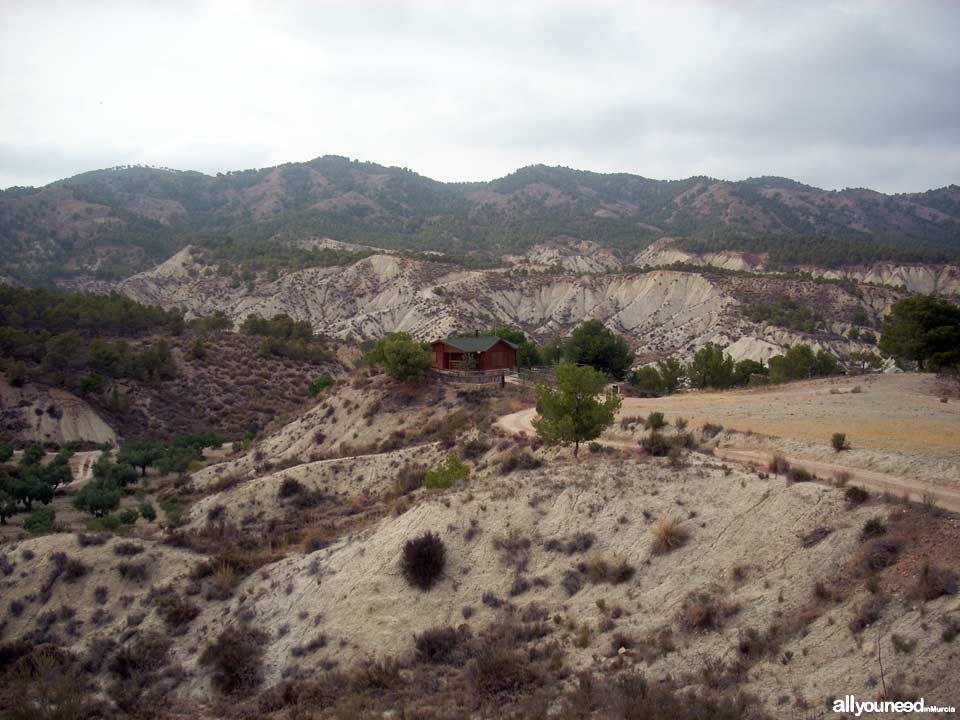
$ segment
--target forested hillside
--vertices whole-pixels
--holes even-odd
[[[23,283],[42,284],[78,275],[114,281],[156,264],[187,244],[208,249],[215,260],[228,262],[257,260],[264,267],[301,267],[346,264],[373,250],[318,248],[303,243],[313,237],[394,250],[433,251],[493,258],[559,238],[594,241],[623,255],[638,251],[663,234],[683,238],[688,250],[736,249],[770,253],[772,264],[833,264],[879,260],[946,262],[960,258],[960,187],[955,185],[918,194],[885,195],[862,189],[825,191],[782,178],[755,178],[738,183],[699,177],[662,182],[628,174],[601,174],[560,167],[530,166],[491,182],[441,183],[403,169],[327,155],[307,162],[213,175],[139,166],[89,172],[39,188],[13,188],[0,192],[0,272]]]

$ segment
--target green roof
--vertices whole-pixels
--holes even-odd
[[[484,352],[488,350],[499,341],[501,340],[513,349],[517,349],[517,345],[496,336],[469,336],[465,337],[452,337],[440,341],[464,352]]]

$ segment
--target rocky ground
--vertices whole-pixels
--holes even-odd
[[[824,347],[841,356],[875,348],[872,344],[848,338],[853,310],[863,308],[871,324],[879,321],[903,292],[889,288],[865,286],[855,291],[846,286],[772,277],[742,277],[662,270],[603,273],[543,273],[534,265],[481,271],[387,255],[374,255],[347,267],[307,269],[287,274],[272,282],[263,277],[252,289],[238,286],[195,263],[189,247],[158,267],[123,281],[116,288],[137,301],[169,307],[182,307],[199,316],[219,309],[238,322],[253,312],[267,317],[282,312],[311,323],[316,331],[343,338],[374,339],[393,331],[405,331],[428,341],[456,332],[504,324],[520,327],[541,341],[566,332],[586,319],[597,319],[629,338],[642,359],[670,354],[688,358],[707,341],[723,345],[737,359],[765,359],[798,342]],[[751,322],[742,315],[745,304],[758,301],[772,302],[790,296],[824,316],[824,326],[813,335]]]
[[[4,708],[36,706],[27,689],[50,682],[54,706],[72,703],[73,717],[127,716],[149,707],[159,717],[364,717],[397,710],[421,717],[497,716],[505,712],[541,717],[638,716],[623,710],[625,699],[672,707],[662,717],[686,717],[697,703],[718,703],[699,717],[833,717],[825,710],[835,696],[923,697],[929,702],[955,702],[953,674],[957,661],[960,522],[950,513],[878,498],[852,501],[844,489],[751,470],[690,448],[671,458],[652,458],[638,449],[585,452],[579,457],[492,429],[492,420],[530,401],[519,389],[506,396],[443,386],[411,391],[363,372],[321,398],[305,414],[239,453],[210,458],[207,467],[187,478],[149,478],[160,498],[178,497],[178,514],[164,513],[156,525],[139,522],[118,535],[64,532],[6,542],[0,549],[3,591],[0,702]],[[427,532],[436,533],[446,549],[443,573],[427,591],[411,585],[400,566],[405,543]],[[451,451],[467,459],[471,478],[446,490],[417,490],[420,474]]]

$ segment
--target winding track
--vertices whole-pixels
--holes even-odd
[[[803,469],[820,478],[831,478],[842,472],[848,473],[852,482],[879,493],[888,493],[919,502],[932,500],[937,506],[960,514],[960,490],[930,484],[917,479],[837,464],[811,460],[797,456],[783,455],[791,466]],[[714,455],[720,459],[749,466],[766,467],[775,452],[771,450],[762,450],[728,447],[715,449]],[[494,425],[511,434],[536,435],[532,422],[536,415],[536,408],[527,409],[501,416]],[[609,447],[626,448],[637,448],[636,442],[599,438],[598,442]]]

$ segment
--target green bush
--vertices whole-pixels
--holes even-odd
[[[207,352],[206,346],[202,337],[197,337],[190,346],[189,355],[192,359],[201,360],[207,357]]]
[[[426,489],[446,489],[459,482],[465,482],[469,477],[470,471],[467,465],[455,455],[451,453],[444,462],[426,473],[423,484]]]
[[[849,445],[845,433],[838,433],[833,434],[831,438],[831,445],[836,452],[839,452],[849,448]]]
[[[734,383],[735,363],[731,356],[725,353],[721,347],[712,343],[708,343],[695,353],[693,360],[687,368],[687,374],[693,387],[700,389],[710,388],[719,389],[729,388]]]
[[[884,321],[879,347],[883,352],[894,356],[901,362],[915,363],[919,370],[933,371],[960,366],[960,307],[947,300],[930,296],[914,296],[898,301],[891,309],[890,315]]]
[[[92,467],[92,472],[97,481],[116,485],[119,489],[131,484],[137,482],[138,474],[135,468],[131,465],[127,463],[114,463],[110,462],[107,452],[103,452]]]
[[[142,517],[149,522],[153,522],[157,516],[156,510],[149,501],[142,503],[139,509],[139,512]]]
[[[775,303],[755,303],[748,305],[745,309],[746,316],[751,320],[758,323],[766,322],[770,324],[806,332],[814,332],[822,322],[823,318],[815,311],[802,306],[796,301],[788,297],[782,297]]]
[[[309,386],[309,393],[311,397],[316,397],[321,391],[334,385],[335,381],[330,375],[324,375],[313,380]]]
[[[183,512],[180,500],[177,496],[173,495],[166,498],[161,499],[159,503],[161,509],[163,510],[167,520],[172,525],[177,525],[181,521]]]
[[[99,373],[90,373],[83,378],[80,384],[79,391],[81,398],[91,394],[98,395],[102,393],[105,387],[105,380]]]
[[[858,486],[851,485],[845,489],[845,499],[852,505],[856,505],[861,504],[869,498],[869,492]]]
[[[426,373],[433,363],[433,356],[429,347],[422,343],[416,342],[408,333],[392,333],[378,341],[374,348],[365,358],[368,363],[381,365],[390,377],[401,382],[421,382],[425,379]]]
[[[665,427],[666,423],[664,415],[662,412],[651,412],[648,416],[643,427],[650,430],[658,430]]]
[[[53,508],[45,507],[41,507],[33,510],[29,515],[24,522],[24,528],[30,533],[35,535],[50,531],[52,529],[55,518],[55,512]]]
[[[131,508],[126,508],[118,514],[118,518],[121,523],[127,525],[135,524],[139,516],[139,512],[135,509]]]
[[[74,497],[73,504],[76,509],[90,513],[96,517],[100,517],[113,510],[119,505],[121,494],[120,488],[113,482],[109,480],[96,480],[86,484]]]
[[[652,431],[641,439],[640,443],[644,450],[651,455],[656,456],[666,456],[669,452],[672,446],[666,437],[661,433],[657,431]]]
[[[118,516],[113,514],[108,514],[95,520],[94,524],[97,529],[101,529],[113,531],[117,530],[121,526],[121,522]]]
[[[879,537],[887,533],[886,525],[881,517],[875,517],[866,521],[861,531],[861,538],[864,539]]]
[[[801,344],[790,347],[785,354],[772,357],[768,360],[771,382],[778,383],[794,380],[833,375],[838,371],[838,361],[834,356],[824,350],[815,351],[809,346]]]
[[[647,365],[639,368],[630,373],[627,379],[628,383],[636,389],[642,396],[658,396],[664,393],[664,381],[660,373],[657,368],[651,365]]]
[[[539,438],[548,444],[574,442],[574,456],[578,455],[580,443],[595,439],[607,428],[613,424],[615,413],[621,405],[621,398],[606,388],[606,377],[599,371],[587,366],[580,367],[564,361],[556,366],[556,385],[537,383],[536,388],[538,417],[532,421]]]

